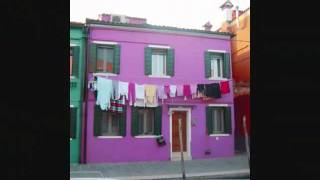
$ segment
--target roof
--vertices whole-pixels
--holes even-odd
[[[239,12],[239,18],[243,15],[247,14],[245,13],[250,10],[250,7],[248,8],[247,9],[242,11],[240,9]],[[232,19],[230,23],[230,24],[236,20],[236,17]],[[218,31],[222,28],[220,26],[216,31]]]
[[[83,28],[85,26],[84,23],[78,22],[70,22],[70,27],[74,27]]]
[[[220,8],[223,8],[221,9],[228,7],[232,8],[233,6],[233,4],[229,1],[231,0],[227,0],[225,3],[220,6]]]
[[[86,24],[108,25],[114,26],[125,27],[130,27],[139,28],[143,29],[144,28],[156,30],[166,30],[180,32],[184,32],[197,33],[211,35],[234,36],[233,35],[232,33],[213,31],[208,31],[195,29],[191,29],[181,28],[169,26],[162,26],[147,24],[134,24],[122,23],[110,22],[106,22],[98,20],[90,19],[87,18],[86,20]]]

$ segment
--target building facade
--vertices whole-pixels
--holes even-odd
[[[96,104],[95,92],[87,90],[85,124],[84,131],[86,140],[83,148],[85,163],[126,162],[149,161],[167,161],[179,158],[178,119],[182,120],[182,132],[185,159],[197,159],[221,157],[234,155],[234,103],[233,92],[222,94],[220,98],[211,99],[174,97],[159,101],[158,107],[136,107],[127,103],[121,115],[115,115],[109,112],[101,110]],[[113,17],[109,15],[102,15],[99,20],[87,19],[86,23],[88,27],[87,62],[87,82],[91,81],[99,75],[107,75],[109,79],[140,84],[151,84],[160,86],[169,85],[200,84],[219,83],[226,80],[232,89],[232,72],[230,56],[231,46],[230,42],[231,34],[225,33],[149,25],[145,19],[130,20],[130,17]],[[160,134],[166,143],[160,147],[156,141]]]
[[[85,41],[86,37],[85,32],[85,28],[84,24],[72,22],[70,24],[70,56],[69,60],[70,70],[70,163],[79,163],[80,159],[81,133],[81,127],[83,108],[84,83],[85,67],[84,69],[85,63]]]

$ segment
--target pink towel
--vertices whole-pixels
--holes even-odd
[[[157,86],[157,97],[160,99],[167,99],[167,96],[164,90],[164,86]]]
[[[183,96],[184,95],[183,90],[183,86],[181,85],[177,85],[177,96]]]
[[[191,92],[190,85],[183,85],[183,95],[187,97],[190,96],[191,96]]]
[[[196,94],[197,92],[197,84],[192,84],[190,85],[191,93],[192,94]]]
[[[133,83],[129,83],[128,91],[129,89],[128,96],[129,104],[131,105],[135,103],[135,84]]]
[[[165,85],[164,87],[164,91],[167,96],[171,95],[170,94],[170,89],[169,85]]]

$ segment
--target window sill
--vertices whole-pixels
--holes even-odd
[[[116,76],[119,74],[109,73],[93,73],[93,76]]]
[[[97,136],[97,138],[102,139],[111,139],[124,138],[121,136]]]
[[[227,78],[222,78],[214,77],[216,78],[211,77],[206,79],[211,80],[230,80]]]
[[[230,134],[210,134],[211,137],[215,137],[224,136],[230,136]]]
[[[156,138],[159,136],[155,135],[137,135],[139,136],[135,136],[135,138]]]
[[[70,81],[75,81],[79,79],[75,76],[70,76]]]
[[[164,76],[152,75],[148,75],[148,77],[153,78],[171,78],[171,76]]]
[[[71,141],[74,139],[70,138],[70,142]]]

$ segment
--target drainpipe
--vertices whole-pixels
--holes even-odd
[[[87,110],[88,104],[87,106],[88,98],[88,94],[87,85],[88,79],[87,81],[88,75],[88,62],[89,56],[88,58],[89,52],[88,47],[90,46],[88,45],[89,41],[88,39],[89,33],[89,28],[86,24],[85,27],[85,50],[85,56],[84,67],[85,65],[84,72],[84,80],[83,97],[84,97],[83,102],[83,106],[82,129],[82,134],[81,159],[81,163],[86,164],[86,156],[87,138]]]

